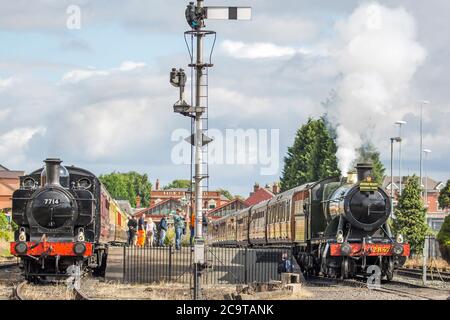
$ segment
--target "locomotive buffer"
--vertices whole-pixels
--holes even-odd
[[[186,75],[183,69],[172,69],[170,76],[170,83],[174,86],[180,88],[180,100],[174,104],[174,112],[192,118],[194,123],[194,134],[186,140],[192,144],[195,149],[195,163],[190,165],[195,165],[194,181],[195,183],[195,211],[196,215],[195,236],[194,259],[194,299],[201,299],[200,283],[201,277],[201,269],[205,262],[204,255],[205,249],[202,229],[203,215],[203,210],[202,206],[204,185],[202,185],[203,180],[207,181],[208,177],[208,168],[207,151],[205,151],[205,146],[213,141],[205,135],[208,128],[208,86],[207,82],[208,72],[208,68],[213,67],[211,62],[205,63],[203,58],[204,40],[206,36],[213,35],[215,40],[216,32],[205,30],[205,20],[251,20],[252,12],[251,7],[230,7],[204,6],[204,0],[197,0],[197,3],[191,2],[189,3],[185,12],[186,18],[191,30],[185,32],[185,36],[190,34],[192,41],[196,37],[195,62],[194,64],[194,47],[190,51],[191,63],[188,65],[195,70],[195,81],[191,81],[192,92],[195,97],[195,105],[189,105],[185,100],[184,93],[186,81]]]

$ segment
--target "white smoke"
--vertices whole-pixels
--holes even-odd
[[[408,110],[410,93],[409,85],[417,69],[424,61],[426,53],[416,39],[416,26],[414,18],[402,8],[389,8],[374,2],[359,5],[346,20],[339,22],[336,26],[337,40],[332,47],[332,55],[335,60],[341,76],[336,89],[337,99],[334,106],[328,111],[330,118],[337,126],[337,136],[339,168],[345,176],[356,157],[356,149],[360,147],[363,141],[368,138],[376,145],[384,139],[389,139],[387,130],[393,127],[394,122],[402,118]]]

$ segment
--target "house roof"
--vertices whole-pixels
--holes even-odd
[[[207,215],[210,215],[218,211],[219,211],[225,207],[237,202],[241,203],[242,204],[246,207],[248,207],[248,204],[244,201],[238,198],[235,198],[235,199],[227,203],[221,205],[207,212]]]
[[[9,169],[0,164],[0,171],[11,171]]]
[[[254,192],[245,200],[245,203],[249,206],[251,206],[259,203],[263,201],[268,200],[274,197],[275,195],[270,191],[265,188],[261,188]]]
[[[0,170],[0,179],[18,179],[19,177],[24,175],[24,171],[18,171],[4,170]]]
[[[174,198],[170,198],[170,199],[163,200],[150,206],[150,207],[137,210],[134,212],[133,216],[138,216],[157,207],[167,203],[171,201],[173,201],[179,203],[179,200],[178,200]]]
[[[436,181],[429,177],[422,177],[422,186],[427,186],[428,191],[429,190],[441,190],[437,187],[441,187],[442,182],[440,181]],[[385,176],[382,185],[383,189],[388,189],[388,185],[389,187],[391,183],[391,177],[389,176]],[[394,176],[393,178],[394,182],[394,189],[398,188],[400,183],[400,180],[398,176]],[[402,185],[404,186],[407,182],[409,176],[403,176],[402,179]]]

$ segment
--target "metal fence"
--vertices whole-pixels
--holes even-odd
[[[202,271],[202,284],[244,284],[256,282],[268,282],[272,280],[281,280],[278,271],[278,266],[282,260],[283,254],[294,264],[291,247],[275,248],[237,248],[215,247],[205,247],[206,268]],[[193,265],[193,252],[190,247],[184,247],[180,250],[176,250],[172,247],[146,247],[142,248],[132,247],[124,247],[123,260],[123,282],[130,283],[177,282],[192,285]]]
[[[441,254],[439,246],[439,243],[435,237],[426,237],[425,241],[426,241],[425,247],[428,251],[427,252],[428,257],[431,258],[441,258]]]

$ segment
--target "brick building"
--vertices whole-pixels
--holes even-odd
[[[279,183],[275,183],[271,186],[267,185],[263,188],[261,188],[259,184],[255,183],[253,190],[245,201],[246,202],[248,206],[252,206],[266,200],[273,198],[276,194],[280,193],[280,190]]]
[[[438,231],[440,228],[445,218],[449,214],[448,210],[444,210],[439,207],[438,199],[439,195],[441,189],[445,187],[444,183],[440,181],[436,181],[428,177],[422,177],[422,189],[428,188],[426,193],[427,197],[426,205],[427,209],[427,218],[428,224],[433,230]],[[398,176],[396,177],[394,176],[393,190],[394,194],[394,207],[397,203],[399,194],[399,184],[400,180]],[[384,177],[383,185],[382,185],[386,192],[390,195],[391,189],[391,177]],[[402,190],[406,184],[408,177],[402,177]]]
[[[13,171],[1,165],[0,166],[0,210],[4,210],[8,213],[10,212],[12,205],[12,200],[11,198],[14,191],[20,187],[20,181],[19,177],[24,175],[24,171]]]
[[[174,199],[179,201],[183,199],[189,199],[190,194],[190,190],[187,188],[176,188],[164,190],[160,188],[160,183],[158,179],[155,184],[155,189],[151,191],[150,203],[150,207],[156,204],[170,199]],[[230,201],[222,195],[221,195],[219,191],[203,191],[203,209],[207,211],[218,207]]]

